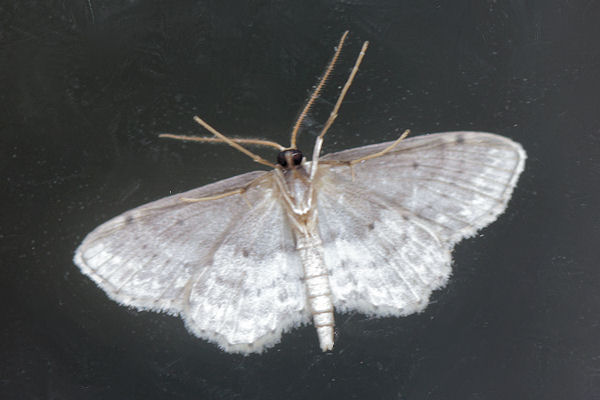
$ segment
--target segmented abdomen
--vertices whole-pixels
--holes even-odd
[[[297,238],[297,247],[302,261],[307,294],[308,304],[317,332],[322,351],[332,350],[334,342],[334,309],[331,294],[331,289],[329,281],[329,275],[325,264],[323,251],[321,241],[318,236],[302,236]]]

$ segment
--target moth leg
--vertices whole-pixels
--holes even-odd
[[[184,197],[180,198],[181,201],[190,203],[197,202],[216,200],[237,194],[242,194],[246,192],[247,188],[245,187],[244,187],[220,194],[219,195],[209,196],[198,198],[188,198]]]
[[[244,200],[250,209],[252,209],[252,206],[245,195],[246,190],[247,192],[247,187],[238,189],[228,192],[223,193],[218,195],[199,198],[183,198],[185,197],[180,198],[181,201],[190,203],[206,201],[216,200],[237,194],[241,194]]]
[[[183,135],[180,135],[165,133],[158,136],[161,138],[167,138],[184,141],[192,141],[208,143],[227,143],[226,141],[217,137],[203,137]],[[248,144],[268,147],[273,147],[280,151],[284,150],[285,147],[275,142],[266,140],[258,139],[230,138],[232,142],[240,144]]]
[[[395,148],[410,132],[410,130],[406,129],[400,137],[387,147],[381,151],[354,160],[348,161],[351,165],[353,165],[361,162],[364,161],[382,156]]]
[[[320,164],[330,165],[339,166],[345,166],[350,168],[351,176],[353,183],[355,180],[355,173],[353,167],[353,166],[356,163],[352,162],[355,160],[348,161],[330,160],[326,160],[324,161],[320,161]]]
[[[363,161],[379,157],[394,149],[410,132],[407,128],[399,138],[384,149],[376,153],[370,154],[360,158],[348,161],[330,160],[321,161],[322,164],[331,165],[339,165],[346,166],[350,167],[351,174],[353,182],[355,179],[355,175],[354,170],[352,166]]]
[[[246,191],[264,176],[259,176],[243,187],[216,195],[197,198],[189,198],[183,197],[178,200],[190,203],[208,201],[221,199],[227,197],[238,194],[241,194],[244,200],[251,210],[252,206],[245,195]]]
[[[282,151],[283,147],[277,143],[264,140],[254,139],[231,139],[221,133],[197,116],[195,116],[194,120],[210,132],[215,136],[214,140],[210,140],[210,138],[203,138],[169,134],[161,134],[159,137],[191,141],[225,143],[252,158],[256,162],[268,166],[272,168],[276,168],[276,165],[268,161],[256,154],[248,150],[239,143],[243,143],[267,146],[272,146]]]
[[[202,126],[214,135],[232,147],[252,158],[256,162],[268,166],[272,168],[276,168],[276,165],[268,161],[256,154],[248,150],[242,146],[231,139],[219,132],[207,123],[197,116],[196,115],[193,119]]]

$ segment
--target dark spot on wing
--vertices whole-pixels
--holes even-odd
[[[243,257],[248,257],[249,255],[249,251],[247,249],[243,249],[242,252]]]
[[[127,216],[126,214],[125,220],[125,224],[128,225],[132,223],[134,219],[133,218],[129,213]]]
[[[457,135],[456,139],[455,140],[456,143],[459,144],[463,144],[465,141],[465,139],[463,135]]]
[[[359,284],[358,283],[355,276],[353,274],[349,273],[348,272],[348,277],[349,281],[355,286]]]
[[[142,250],[146,250],[148,246],[147,244],[143,244],[141,247]]]
[[[367,225],[369,226],[367,226],[370,231],[372,231],[374,228],[374,223],[372,222]]]
[[[412,165],[413,169],[417,169],[419,167],[419,163],[415,161],[412,163]]]
[[[402,219],[405,221],[409,221],[410,219],[406,214],[402,214]]]

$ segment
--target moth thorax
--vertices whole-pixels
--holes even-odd
[[[284,168],[289,169],[301,165],[303,157],[303,155],[301,151],[297,149],[287,149],[280,152],[277,157],[277,163]]]

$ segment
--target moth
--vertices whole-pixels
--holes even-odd
[[[143,310],[153,310],[181,316],[191,333],[215,343],[226,352],[257,353],[279,342],[283,333],[312,320],[323,352],[334,347],[334,312],[358,312],[375,316],[404,316],[424,309],[433,290],[444,286],[451,272],[451,251],[455,244],[495,220],[505,209],[525,163],[526,153],[519,144],[496,134],[473,132],[449,132],[406,138],[408,131],[395,141],[355,148],[321,156],[322,140],[335,118],[368,47],[365,42],[334,107],[314,145],[311,162],[295,145],[302,121],[329,76],[348,33],[342,37],[326,71],[294,126],[289,147],[262,140],[228,138],[196,116],[195,120],[215,136],[207,138],[165,134],[161,136],[175,139],[226,143],[272,169],[268,171],[254,171],[143,205],[116,217],[90,232],[75,252],[74,262],[114,300],[121,304]],[[274,164],[249,151],[243,144],[271,146],[280,151]]]

